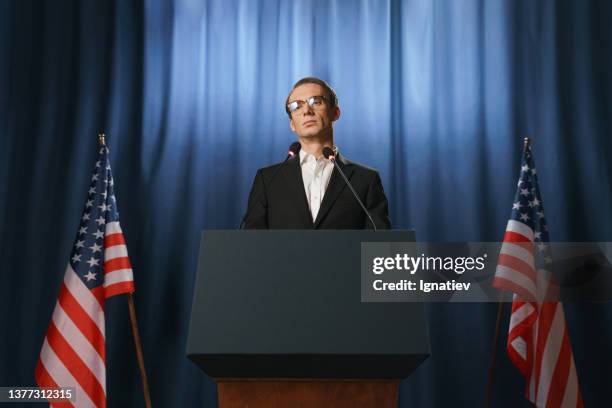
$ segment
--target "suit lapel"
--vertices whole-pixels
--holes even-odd
[[[340,194],[346,186],[346,184],[336,168],[334,167],[329,184],[327,188],[316,219],[314,223],[314,228],[318,228],[318,227],[323,219],[329,211]],[[337,157],[337,161],[340,166],[349,180],[353,172],[353,166],[341,156],[338,153]]]
[[[313,224],[312,216],[309,208],[304,186],[299,156],[297,156],[288,163],[287,169],[284,173],[291,195],[294,199],[296,207],[299,211],[301,216],[310,224]]]

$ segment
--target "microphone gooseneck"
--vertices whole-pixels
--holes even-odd
[[[336,162],[336,158],[333,150],[329,147],[325,147],[323,150],[324,157],[332,162],[347,185],[355,198],[369,219],[373,227],[374,231],[377,231],[377,228],[369,212],[359,197],[357,193],[352,185],[349,181],[339,164]]]

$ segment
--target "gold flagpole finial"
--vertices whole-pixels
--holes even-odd
[[[99,135],[98,133],[98,141],[100,146],[106,146],[106,142],[105,139],[106,137],[104,133],[100,133]]]
[[[524,147],[527,148],[529,146],[530,142],[530,141],[529,137],[525,137],[524,140]]]

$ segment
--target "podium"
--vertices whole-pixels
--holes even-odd
[[[202,235],[187,346],[187,357],[217,382],[219,407],[372,407],[397,406],[398,384],[429,356],[430,350],[423,305],[418,303],[384,302],[361,303],[361,242],[414,242],[414,231],[324,230],[208,230]]]

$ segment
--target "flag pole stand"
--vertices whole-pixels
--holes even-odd
[[[499,339],[500,330],[501,324],[501,320],[503,309],[503,303],[501,299],[502,295],[500,293],[500,299],[498,303],[498,308],[494,336],[492,344],[491,358],[488,370],[487,383],[485,399],[485,408],[491,408],[491,403],[493,387],[495,370],[497,350]]]
[[[144,363],[142,347],[137,323],[135,306],[132,293],[128,293],[128,303],[132,332],[134,340],[138,363],[141,377],[146,408],[151,408],[151,401],[148,381]]]
[[[137,323],[135,306],[132,293],[128,293],[128,306],[132,332],[134,340],[138,364],[142,381],[143,391],[146,408],[151,408],[151,402],[150,393],[147,376],[145,368],[142,347]],[[106,146],[106,136],[103,132],[98,135],[98,144],[103,147]]]

